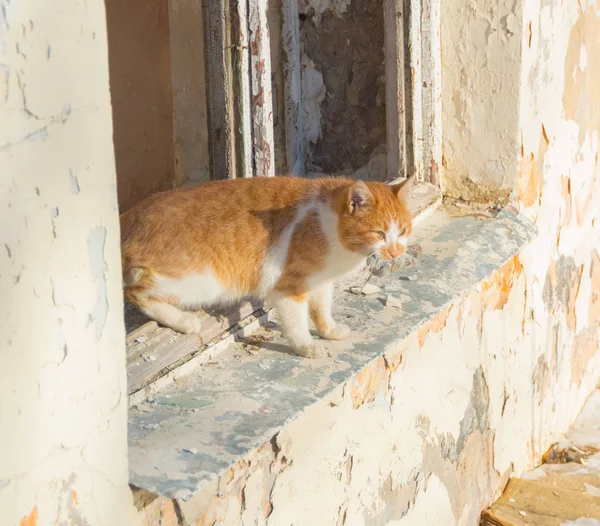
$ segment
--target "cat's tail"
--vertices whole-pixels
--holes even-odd
[[[141,308],[146,302],[149,294],[154,286],[154,280],[152,271],[145,267],[129,267],[123,273],[123,286],[125,299],[130,303]]]
[[[123,273],[123,287],[129,287],[138,286],[147,277],[151,277],[151,271],[144,267],[131,267]]]

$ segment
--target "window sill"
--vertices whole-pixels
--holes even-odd
[[[417,265],[372,282],[380,288],[382,292],[362,297],[348,292],[350,285],[363,285],[367,276],[364,271],[358,272],[341,283],[336,292],[334,314],[354,330],[348,341],[324,343],[330,357],[317,360],[305,360],[290,354],[278,331],[269,323],[235,342],[224,345],[196,360],[193,367],[180,368],[180,373],[152,395],[151,401],[136,396],[129,417],[130,482],[137,487],[165,497],[186,500],[197,494],[227,469],[270,440],[284,427],[341,386],[351,382],[355,375],[382,355],[396,349],[401,342],[447,306],[458,300],[521,250],[535,236],[535,227],[509,206],[499,212],[460,206],[452,202],[446,202],[421,217],[415,226],[414,237],[422,249]],[[252,323],[257,325],[268,317],[263,311],[254,311]],[[401,309],[385,305],[388,294],[400,301]]]

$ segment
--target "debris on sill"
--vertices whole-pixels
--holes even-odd
[[[385,277],[401,269],[413,267],[417,265],[418,254],[422,252],[422,247],[418,244],[414,244],[409,246],[406,252],[397,258],[391,259],[383,259],[374,254],[367,258],[366,266],[372,275],[380,278]]]
[[[385,301],[385,306],[387,307],[391,307],[401,309],[402,307],[402,302],[393,296],[392,295],[388,295]]]
[[[356,295],[361,295],[366,296],[376,294],[381,292],[381,288],[375,285],[367,283],[361,287],[362,286],[355,286],[350,288],[350,292]]]

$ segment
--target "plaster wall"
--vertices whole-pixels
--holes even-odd
[[[206,93],[203,7],[202,3],[189,0],[169,0],[170,49],[171,55],[172,80],[175,181],[178,186],[188,183],[200,183],[209,181],[208,115]]]
[[[442,73],[442,162],[443,168],[440,183],[444,194],[467,200],[506,202],[514,186],[518,167],[519,121],[519,104],[523,23],[523,0],[508,1],[478,0],[474,3],[460,0],[441,0],[441,51]]]
[[[128,486],[126,423],[127,402],[122,295],[120,289],[119,232],[108,69],[107,35],[104,2],[69,0],[0,1],[0,222],[1,226],[0,275],[0,479],[1,524],[5,525],[38,526],[54,524],[105,525],[127,524],[132,501]]]
[[[107,0],[105,4],[109,49],[110,85],[113,114],[114,143],[120,210],[124,211],[149,195],[175,187],[175,155],[173,122],[174,98],[172,79],[170,30],[169,25],[169,0],[133,1]],[[177,102],[181,101],[179,92]]]
[[[480,512],[498,497],[511,474],[519,474],[537,464],[543,452],[567,430],[596,384],[600,369],[600,245],[599,120],[594,95],[600,88],[600,5],[590,2],[527,0],[493,5],[483,2],[446,5],[442,18],[445,82],[444,140],[447,169],[442,183],[449,194],[474,199],[514,197],[515,206],[537,224],[540,233],[532,243],[465,298],[443,311],[409,338],[276,435],[270,443],[233,467],[196,500],[178,504],[184,517],[193,517],[193,524],[286,524],[377,525],[477,524]],[[446,32],[456,24],[462,28],[450,42]],[[157,498],[153,507],[167,512],[168,502]]]

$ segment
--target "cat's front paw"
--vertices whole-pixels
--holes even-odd
[[[202,324],[200,319],[197,315],[190,313],[182,313],[177,322],[173,328],[178,331],[184,334],[196,334],[201,332]]]
[[[339,323],[331,329],[328,329],[320,335],[327,340],[345,340],[350,334],[350,327]]]
[[[342,324],[338,324],[330,329],[325,330],[321,335],[324,339],[331,340],[345,340],[350,335],[351,329],[347,326]]]
[[[324,357],[325,353],[321,346],[317,342],[313,342],[312,344],[294,347],[294,352],[301,357],[315,359]]]

